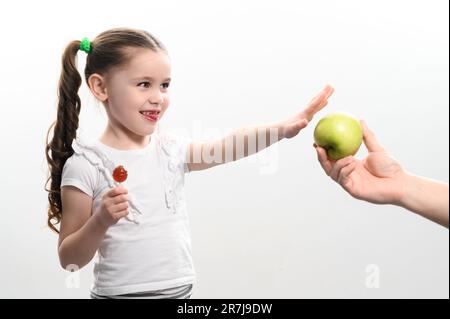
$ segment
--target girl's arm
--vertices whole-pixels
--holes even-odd
[[[214,141],[193,143],[190,144],[188,163],[187,162],[190,171],[202,170],[233,161],[249,156],[256,153],[285,138],[291,138],[297,135],[301,129],[307,126],[315,114],[327,105],[328,99],[335,90],[330,86],[326,86],[308,105],[304,110],[288,119],[283,121],[261,126],[249,127],[238,129],[227,136]]]
[[[59,238],[58,249],[59,257],[61,266],[66,269],[80,269],[90,262],[98,249],[109,227],[113,225],[128,214],[128,192],[123,186],[118,186],[109,190],[102,198],[101,204],[97,213],[91,215],[93,199],[74,186],[65,186],[61,188],[61,197],[63,209]]]
[[[98,213],[91,216],[92,198],[78,189],[72,186],[65,186],[61,188],[61,196],[63,207],[63,213],[61,221],[58,250],[60,262],[61,266],[65,269],[71,268],[76,268],[80,269],[90,262],[95,254],[108,228],[99,223]]]

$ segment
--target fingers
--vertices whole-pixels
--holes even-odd
[[[299,130],[300,130],[304,128],[308,125],[309,121],[307,119],[304,119],[300,120],[298,124],[297,123]]]
[[[304,118],[303,118],[293,123],[295,124],[290,124],[286,126],[283,130],[283,134],[285,138],[291,138],[295,136],[304,128],[309,124],[308,120]]]
[[[354,158],[353,156],[349,156],[347,157],[346,157],[337,161],[333,166],[330,173],[330,177],[337,182],[339,182],[339,176],[340,172],[344,167],[353,162],[354,162]]]
[[[298,133],[299,131],[307,126],[309,122],[307,119],[303,118],[299,120],[298,120],[294,123],[289,125],[288,128],[288,130]]]
[[[99,214],[102,223],[108,227],[117,223],[120,219],[128,214],[129,203],[128,202],[128,193],[127,189],[120,185],[111,189],[103,195],[102,200],[101,206]]]
[[[127,202],[128,200],[128,194],[120,194],[122,195],[118,195],[112,198],[112,201],[114,204],[118,204],[123,202]]]
[[[114,211],[111,215],[111,217],[113,221],[113,223],[117,223],[120,219],[128,215],[129,214],[128,207],[127,208],[116,211]]]
[[[357,165],[356,161],[354,161],[349,164],[343,167],[339,172],[337,182],[345,188],[350,180],[350,176],[353,172],[355,169]]]
[[[115,216],[117,220],[118,220],[128,215],[129,213],[128,209],[124,210],[120,212],[118,212]]]
[[[332,163],[327,157],[325,149],[324,149],[320,147],[316,144],[314,142],[314,146],[315,148],[317,153],[318,159],[322,167],[328,176],[329,175],[330,175],[333,165]]]
[[[324,170],[330,177],[341,185],[345,187],[349,182],[351,173],[356,169],[357,163],[353,156],[349,156],[335,162],[330,161],[327,157],[325,150],[314,143],[318,157],[319,162]]]
[[[108,191],[107,196],[105,200],[108,206],[110,206],[110,211],[115,215],[119,212],[125,210],[125,212],[128,208],[128,199],[129,201],[128,193],[127,189],[120,185]]]
[[[116,217],[119,213],[125,212],[123,211],[128,211],[128,206],[129,208],[128,202],[123,202],[112,206],[111,210]]]
[[[334,90],[334,88],[329,85],[327,85],[317,96],[312,99],[304,111],[304,112],[308,119],[310,121],[315,114],[327,105],[328,101],[328,98],[333,94]]]
[[[107,196],[112,197],[122,194],[127,194],[128,192],[128,190],[124,187],[121,185],[118,186],[109,190],[107,194]]]
[[[317,112],[324,107],[327,103],[328,98],[331,96],[334,91],[334,87],[333,89],[330,85],[328,85],[314,98],[313,98],[307,108],[315,113]]]
[[[379,143],[376,138],[374,133],[370,130],[365,122],[366,121],[360,120],[361,124],[363,128],[363,137],[364,143],[369,152],[377,152],[384,151],[384,149]]]
[[[325,98],[327,99],[333,94],[334,90],[334,88],[330,85],[326,85],[325,89],[324,87],[325,94]]]
[[[326,85],[325,88],[322,89],[310,102],[310,104],[316,103],[327,99],[331,96],[334,91],[334,89],[332,86],[328,85]]]

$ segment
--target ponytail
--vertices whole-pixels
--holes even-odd
[[[66,161],[74,152],[72,148],[72,143],[76,136],[76,132],[78,128],[79,116],[81,105],[80,99],[78,92],[82,82],[81,77],[77,69],[76,62],[77,53],[80,47],[80,41],[72,41],[66,48],[63,54],[62,61],[62,69],[58,86],[58,98],[57,115],[56,119],[50,127],[47,133],[45,153],[49,168],[49,176],[45,184],[45,189],[48,193],[48,199],[49,203],[48,212],[48,219],[47,223],[50,228],[57,233],[60,231],[54,226],[61,222],[62,210],[61,195],[60,190],[62,170]],[[49,144],[49,135],[53,127],[53,136]],[[50,189],[46,188],[50,182]]]

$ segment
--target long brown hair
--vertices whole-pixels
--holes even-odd
[[[78,51],[80,47],[80,41],[76,40],[69,43],[65,49],[62,58],[62,68],[58,86],[58,102],[56,119],[47,131],[45,153],[49,168],[49,175],[44,187],[48,194],[49,205],[48,210],[48,226],[58,234],[59,230],[54,226],[59,224],[63,213],[60,190],[63,167],[68,158],[73,155],[72,143],[77,133],[81,103],[78,93],[82,80],[76,65]],[[125,28],[116,28],[101,32],[91,43],[91,50],[86,59],[86,64],[84,72],[86,83],[91,75],[95,73],[104,75],[114,67],[122,67],[130,61],[132,52],[129,48],[147,48],[156,52],[161,51],[168,52],[163,44],[155,37],[147,31]],[[53,127],[53,135],[49,144],[49,136]],[[50,189],[46,188],[50,182]]]

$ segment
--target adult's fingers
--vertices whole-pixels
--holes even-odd
[[[361,119],[361,124],[363,128],[363,137],[364,143],[366,146],[369,152],[375,152],[384,151],[384,149],[379,143],[375,135],[368,127],[365,121]]]
[[[330,173],[330,177],[337,182],[338,182],[338,180],[339,174],[341,169],[351,163],[355,160],[353,156],[348,156],[339,160],[334,164]]]
[[[357,165],[356,161],[354,161],[349,164],[345,166],[341,169],[339,173],[337,182],[344,187],[346,187],[347,186],[350,179],[350,175],[352,174],[355,169]]]
[[[332,163],[327,157],[325,149],[324,149],[320,147],[316,144],[314,144],[315,149],[316,149],[318,160],[327,175],[330,175],[330,173],[332,169],[333,164]]]

